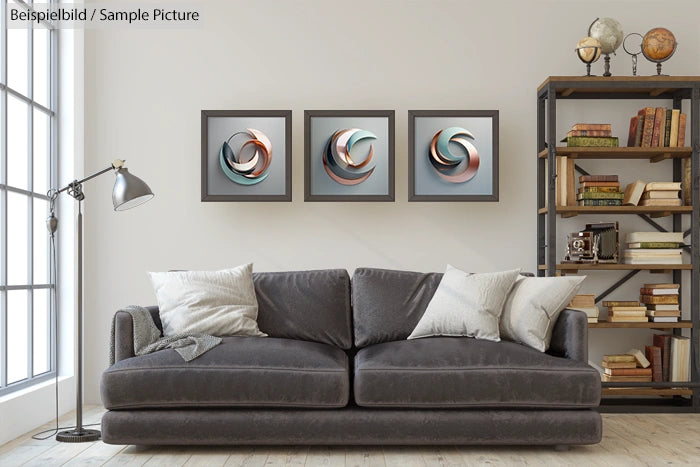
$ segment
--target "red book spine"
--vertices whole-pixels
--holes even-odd
[[[635,146],[635,142],[638,125],[639,120],[639,116],[635,115],[630,120],[630,124],[628,136],[627,147],[631,147]]]
[[[651,143],[651,147],[659,147],[662,130],[663,127],[665,127],[665,109],[661,107],[658,107],[655,112],[653,130]]]
[[[678,147],[683,147],[685,144],[686,120],[686,118],[687,118],[685,113],[681,113],[679,117],[678,143]]]
[[[651,147],[651,143],[653,132],[655,112],[655,108],[651,107],[644,108],[645,113],[643,133],[642,134],[642,138],[641,147]]]

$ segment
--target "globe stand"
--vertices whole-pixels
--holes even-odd
[[[613,75],[610,72],[610,58],[609,54],[603,54],[605,55],[604,60],[604,72],[603,77],[609,77]]]
[[[575,50],[578,57],[582,62],[586,64],[586,70],[587,72],[585,76],[596,76],[591,74],[591,64],[598,60],[600,53],[600,47],[596,46],[582,46],[575,49]],[[583,51],[587,49],[592,49],[593,51],[592,55],[590,54],[585,54]]]

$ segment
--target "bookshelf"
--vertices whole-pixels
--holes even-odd
[[[672,412],[687,411],[700,413],[700,380],[697,352],[700,342],[700,205],[700,76],[600,77],[580,77],[550,76],[537,88],[537,124],[537,276],[551,276],[600,271],[618,271],[624,276],[597,297],[597,301],[633,277],[637,272],[645,270],[654,273],[672,275],[672,282],[680,283],[684,274],[690,274],[690,291],[688,303],[681,304],[685,314],[689,318],[676,323],[613,323],[605,322],[589,323],[589,329],[654,329],[681,335],[683,331],[690,332],[691,346],[691,377],[689,382],[602,383],[601,411]],[[594,100],[617,99],[649,99],[651,108],[653,100],[671,100],[674,109],[680,109],[684,100],[691,104],[688,114],[690,134],[686,134],[686,147],[657,147],[653,148],[627,147],[601,148],[557,146],[557,103],[558,99],[581,99]],[[556,175],[557,157],[563,156],[570,160],[623,160],[632,163],[656,163],[671,159],[673,166],[673,180],[682,181],[682,161],[690,159],[692,187],[691,206],[556,206]],[[661,230],[652,218],[670,217],[675,231],[682,231],[682,220],[690,217],[690,255],[690,264],[588,264],[562,263],[557,254],[557,241],[565,241],[566,233],[558,230],[557,219],[578,216],[593,216],[601,214],[618,215],[621,225],[626,216],[639,216]]]

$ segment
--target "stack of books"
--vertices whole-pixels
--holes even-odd
[[[642,303],[635,301],[604,301],[603,304],[607,310],[607,322],[649,322],[646,314],[647,308]]]
[[[623,250],[622,255],[623,264],[683,264],[682,251],[681,247],[683,244],[683,232],[632,232],[627,234],[626,238],[627,242],[627,249]]]
[[[602,124],[578,123],[573,125],[562,142],[566,142],[568,147],[618,147],[619,143],[618,138],[612,136],[611,124]]]
[[[680,284],[670,283],[662,284],[645,284],[640,290],[640,302],[645,304],[647,308],[646,314],[651,322],[678,322],[680,317],[679,300],[679,292]]]
[[[681,189],[681,182],[651,182],[646,185],[641,197],[640,206],[681,206],[681,200],[679,196]]]
[[[599,310],[595,303],[595,294],[578,294],[573,297],[567,308],[574,310],[585,312],[589,323],[598,323]]]
[[[646,107],[642,109],[634,116],[630,120],[630,125],[627,144],[628,147],[683,147],[685,143],[686,115],[678,109]]]
[[[580,185],[578,190],[577,201],[579,206],[621,206],[625,193],[621,191],[620,184],[617,175],[581,175],[579,178]]]
[[[601,365],[604,369],[602,377],[602,381],[607,382],[648,382],[652,381],[652,371],[651,364],[641,352],[637,349],[633,349],[626,354],[620,354],[604,355]]]

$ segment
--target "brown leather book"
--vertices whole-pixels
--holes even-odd
[[[579,182],[618,182],[618,175],[580,175],[579,178]]]
[[[655,108],[651,107],[647,107],[643,110],[645,110],[644,124],[642,135],[641,147],[651,147],[652,135],[653,135],[655,112]]]
[[[630,362],[612,362],[602,361],[601,366],[605,368],[615,369],[626,368],[635,368],[638,366],[637,365],[636,361]]]
[[[619,369],[613,369],[605,368],[604,373],[609,375],[616,376],[653,376],[653,372],[652,368],[641,368]]]
[[[644,303],[655,304],[678,304],[678,295],[653,295],[655,296],[647,295],[640,295],[640,302]]]
[[[581,123],[577,123],[572,126],[572,130],[592,130],[611,131],[611,124],[601,124]]]
[[[640,116],[636,115],[632,117],[631,116],[628,136],[627,147],[634,147],[635,145],[636,135],[639,121],[639,117]]]
[[[664,334],[653,334],[653,345],[661,349],[662,367],[662,381],[669,381],[670,357],[671,336]]]
[[[571,130],[567,132],[567,137],[583,136],[594,137],[612,137],[612,130]]]
[[[651,365],[652,373],[652,382],[659,382],[663,381],[662,364],[662,358],[661,347],[655,346],[645,346],[645,354],[646,358],[650,361]]]
[[[620,188],[620,182],[616,181],[588,181],[586,182],[580,182],[580,188],[599,187],[611,187]]]
[[[665,108],[659,107],[655,109],[654,123],[651,143],[651,147],[659,147],[661,141],[663,141],[663,128],[665,128]]]
[[[685,113],[681,113],[679,117],[678,140],[678,147],[683,147],[685,144],[686,122],[687,117]]]

